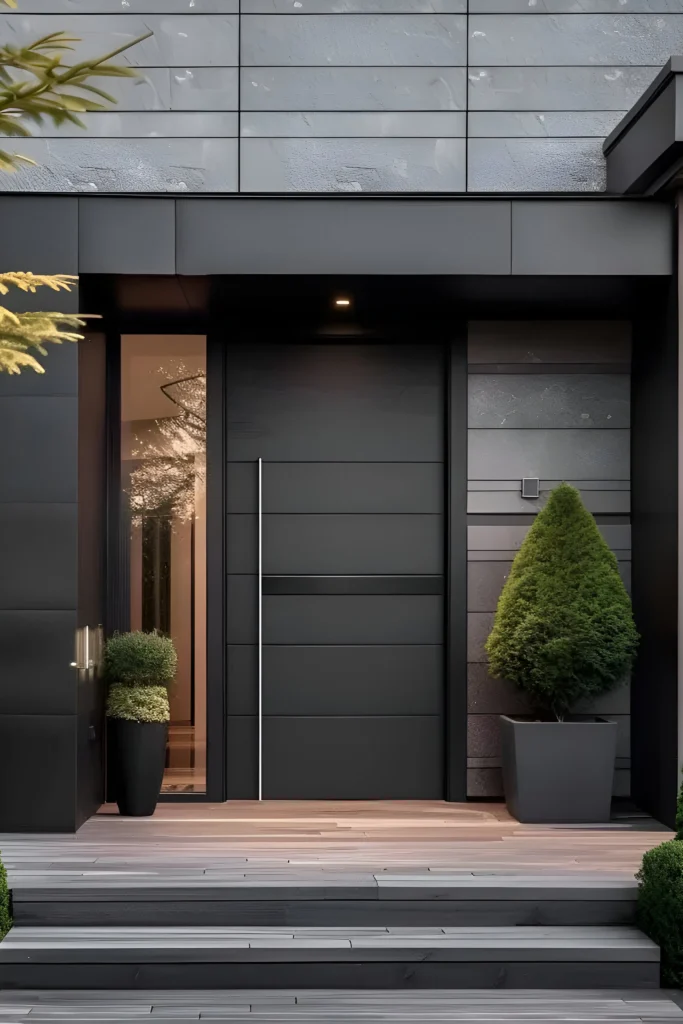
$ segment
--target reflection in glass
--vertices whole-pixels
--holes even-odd
[[[206,338],[186,335],[122,336],[121,378],[122,382],[122,486],[130,540],[130,629],[158,630],[173,638],[178,654],[178,670],[170,692],[171,718],[163,792],[206,792],[206,382]]]

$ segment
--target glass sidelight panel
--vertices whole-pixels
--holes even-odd
[[[157,630],[173,638],[178,656],[177,674],[170,691],[171,721],[162,793],[203,793],[206,787],[206,338],[192,335],[126,335],[121,337],[121,480],[129,543],[130,629]]]

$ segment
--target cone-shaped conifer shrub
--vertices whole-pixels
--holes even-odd
[[[578,491],[564,482],[551,493],[547,503],[537,516],[517,554],[499,600],[494,625],[486,644],[492,676],[512,681],[529,696],[530,702],[539,712],[562,720],[581,699],[595,698],[627,677],[639,640],[633,619],[630,600],[619,574],[616,558],[602,537],[592,515],[585,509]]]

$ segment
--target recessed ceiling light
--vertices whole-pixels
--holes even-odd
[[[350,299],[346,298],[337,298],[335,301],[335,305],[341,307],[347,307],[351,305]]]

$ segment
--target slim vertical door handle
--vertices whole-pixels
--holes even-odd
[[[263,800],[263,614],[263,575],[262,542],[263,535],[262,524],[262,499],[263,495],[262,478],[262,459],[258,458],[258,465],[258,801]]]

